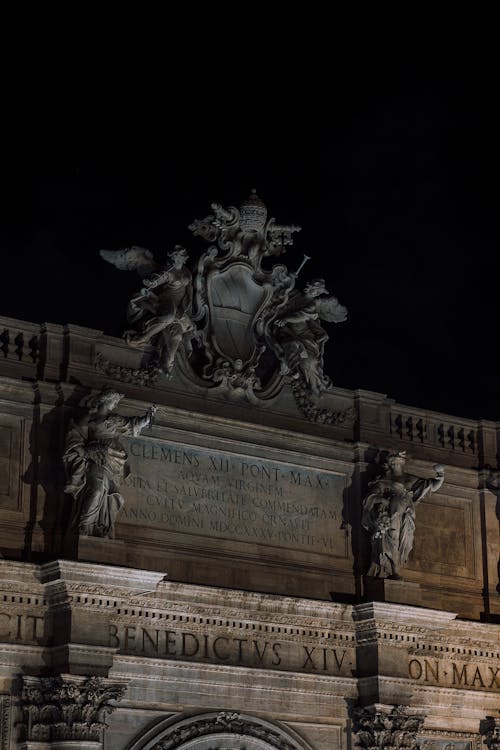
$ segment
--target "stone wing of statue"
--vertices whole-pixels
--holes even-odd
[[[154,273],[158,272],[162,269],[155,260],[152,252],[148,249],[137,246],[133,246],[122,250],[113,251],[107,250],[100,250],[100,254],[102,258],[113,265],[120,270],[137,271],[141,278],[145,278],[150,276]]]
[[[319,318],[328,322],[336,322],[334,323],[344,322],[347,318],[347,308],[340,304],[337,298],[333,296],[327,297],[318,297],[316,300],[316,307]]]

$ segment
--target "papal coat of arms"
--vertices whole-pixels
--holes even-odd
[[[301,291],[295,288],[298,276],[308,256],[296,271],[290,271],[285,264],[271,262],[284,253],[301,227],[280,224],[268,217],[266,207],[254,191],[239,208],[211,204],[212,214],[190,225],[190,230],[210,244],[199,259],[194,276],[188,267],[188,252],[178,245],[168,254],[166,263],[158,263],[150,251],[137,246],[117,251],[101,250],[101,256],[121,270],[136,270],[142,279],[142,286],[129,302],[127,316],[130,328],[123,335],[129,346],[147,349],[149,358],[146,369],[150,382],[163,375],[170,378],[176,366],[195,385],[213,389],[233,399],[242,398],[254,403],[262,402],[277,394],[285,382],[290,383],[299,407],[311,419],[333,422],[339,417],[317,406],[320,396],[332,386],[323,369],[324,346],[329,337],[320,321],[340,323],[346,319],[347,311],[327,290],[322,278],[307,282]],[[100,361],[101,367],[110,373],[110,363]]]

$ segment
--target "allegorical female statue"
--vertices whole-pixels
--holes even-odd
[[[329,379],[323,374],[323,354],[325,344],[329,337],[320,323],[320,319],[333,322],[343,322],[347,316],[347,311],[334,296],[324,297],[328,293],[323,279],[316,279],[307,283],[303,292],[295,291],[291,293],[286,304],[276,312],[276,316],[272,323],[274,328],[273,347],[282,365],[282,372],[289,373],[296,377],[301,377],[306,386],[314,396],[319,396],[328,387]]]
[[[126,417],[112,413],[124,395],[110,388],[103,388],[101,392],[89,400],[87,413],[78,421],[72,420],[68,429],[63,460],[67,478],[65,492],[73,496],[77,503],[74,516],[74,525],[80,535],[84,535],[113,538],[115,521],[117,515],[125,501],[120,493],[120,482],[129,472],[126,464],[127,454],[120,440],[121,435],[139,435],[142,429],[151,425],[156,409],[153,405],[142,417]]]
[[[135,246],[121,251],[101,250],[101,256],[121,270],[137,270],[143,281],[143,286],[130,300],[127,313],[128,321],[134,328],[125,332],[124,337],[127,343],[132,346],[153,345],[157,351],[160,365],[165,374],[170,375],[180,343],[185,340],[189,350],[190,340],[196,333],[192,317],[192,274],[186,266],[188,258],[187,250],[178,245],[168,255],[169,262],[164,268],[155,262],[152,254],[149,250]]]
[[[437,476],[427,479],[419,478],[405,473],[406,451],[388,454],[384,468],[384,476],[369,483],[369,492],[363,503],[362,525],[371,535],[371,564],[367,575],[378,577],[400,578],[400,569],[405,565],[413,546],[415,526],[416,506],[428,493],[435,492],[442,486],[444,479],[444,469],[442,465],[433,465]]]

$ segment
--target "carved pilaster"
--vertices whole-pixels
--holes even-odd
[[[11,703],[10,696],[5,694],[0,694],[0,750],[9,750],[10,745],[9,741],[10,735],[10,711]]]
[[[500,750],[500,717],[487,717],[482,723],[481,721],[480,730],[484,738],[484,744],[487,746],[488,750]]]
[[[356,736],[355,741],[355,746],[368,750],[401,750],[405,748],[417,750],[419,746],[416,735],[421,731],[424,719],[423,715],[412,714],[408,708],[400,706],[388,706],[380,704],[375,704],[367,707],[357,707],[352,710],[353,730]]]
[[[125,690],[125,686],[95,676],[85,677],[70,675],[61,675],[53,677],[39,677],[24,676],[20,704],[23,719],[20,723],[20,741],[26,743],[24,747],[29,747],[31,742],[80,742],[82,747],[101,747],[105,728],[105,715],[112,712],[115,706],[110,703],[121,699]]]

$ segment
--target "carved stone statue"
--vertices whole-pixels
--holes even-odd
[[[438,491],[444,482],[444,469],[442,465],[436,464],[434,468],[436,474],[435,478],[423,479],[405,473],[406,451],[388,454],[384,468],[384,476],[369,483],[369,492],[363,502],[362,525],[371,535],[371,564],[367,575],[378,577],[400,578],[400,570],[405,565],[413,546],[415,526],[416,506],[427,494]]]
[[[125,332],[124,337],[128,344],[136,347],[150,343],[156,348],[161,369],[167,374],[171,372],[180,343],[185,337],[188,343],[196,331],[192,318],[192,274],[186,266],[188,256],[187,252],[182,246],[177,246],[168,254],[169,262],[163,270],[154,260],[152,254],[149,250],[135,246],[121,251],[101,250],[101,256],[121,270],[136,270],[143,279],[143,286],[132,298],[129,303],[127,317],[133,328]]]
[[[269,256],[278,256],[286,252],[286,247],[293,244],[292,235],[302,229],[298,226],[277,224],[274,218],[268,218],[267,208],[253,189],[250,195],[239,208],[232,206],[225,208],[218,203],[212,203],[213,214],[202,220],[195,220],[189,227],[195,236],[200,236],[210,242],[217,242],[219,248],[233,257],[247,258],[255,271],[260,272],[262,258]]]
[[[129,472],[126,464],[127,454],[119,439],[121,435],[139,435],[142,429],[151,425],[156,409],[153,405],[144,416],[130,418],[112,413],[124,395],[109,388],[104,389],[89,401],[87,413],[78,421],[71,420],[68,430],[63,461],[67,478],[65,492],[73,496],[77,503],[74,522],[79,534],[84,535],[113,538],[115,519],[124,502],[120,489],[120,482]]]
[[[332,322],[343,322],[347,316],[347,311],[334,296],[326,297],[321,295],[328,294],[323,279],[316,279],[307,283],[303,292],[296,291],[291,294],[286,304],[278,310],[272,323],[274,338],[273,347],[281,362],[282,373],[290,373],[295,377],[301,379],[314,396],[319,396],[329,386],[329,378],[323,374],[323,360],[324,346],[329,337],[319,322],[320,319]]]
[[[230,400],[262,405],[277,396],[285,384],[289,384],[298,408],[308,420],[325,424],[341,423],[350,411],[332,412],[327,401],[319,398],[332,384],[323,371],[324,346],[329,337],[319,321],[340,322],[346,319],[347,311],[334,296],[329,296],[321,278],[308,283],[303,291],[295,290],[296,281],[309,256],[305,255],[298,269],[292,272],[285,264],[273,262],[287,251],[301,227],[276,223],[255,191],[238,207],[212,203],[211,214],[189,226],[194,235],[210,244],[199,257],[194,278],[186,266],[187,251],[178,246],[170,253],[167,268],[157,264],[149,250],[136,246],[120,251],[101,250],[101,257],[121,270],[137,270],[143,281],[142,287],[130,300],[127,313],[130,329],[124,333],[125,342],[134,347],[149,345],[138,364],[135,356],[133,366],[109,362],[100,351],[96,356],[96,367],[110,377],[142,385],[154,385],[164,375],[175,375],[202,397],[209,391]]]

